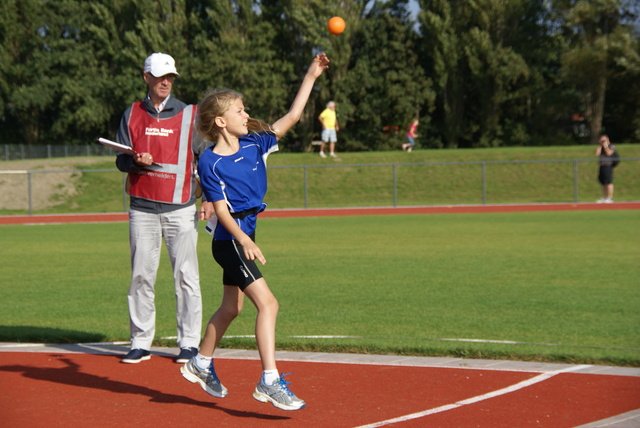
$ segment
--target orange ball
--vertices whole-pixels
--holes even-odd
[[[343,18],[336,16],[331,18],[328,22],[328,30],[331,34],[338,35],[342,33],[345,30],[346,24]]]

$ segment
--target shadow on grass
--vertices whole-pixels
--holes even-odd
[[[21,343],[28,342],[66,344],[92,342],[99,342],[105,339],[104,335],[97,333],[93,333],[71,330],[48,327],[22,326],[4,326],[0,325],[0,341],[5,342],[14,342]]]

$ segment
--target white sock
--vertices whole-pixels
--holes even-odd
[[[273,370],[267,370],[263,371],[263,380],[266,385],[272,385],[279,377],[277,369]]]
[[[198,353],[197,357],[196,358],[196,365],[199,369],[204,370],[208,368],[213,358],[211,357],[206,357]]]

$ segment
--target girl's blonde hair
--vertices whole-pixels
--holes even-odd
[[[243,95],[235,90],[224,89],[213,89],[206,92],[203,98],[198,105],[198,121],[197,125],[198,129],[204,138],[214,143],[216,143],[221,133],[221,129],[216,125],[215,121],[216,117],[220,117],[231,108],[231,106],[237,99],[244,100]],[[249,118],[247,124],[249,130],[255,132],[266,132],[275,133],[272,127],[266,123],[255,119]]]

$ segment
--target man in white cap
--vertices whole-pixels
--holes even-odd
[[[132,104],[123,114],[116,138],[117,142],[134,148],[135,155],[119,153],[115,160],[119,170],[128,173],[126,189],[130,197],[129,224],[132,275],[128,295],[131,341],[131,351],[121,360],[126,363],[137,363],[150,359],[150,350],[155,334],[155,284],[163,237],[173,269],[176,300],[177,338],[180,351],[175,362],[183,364],[196,354],[201,337],[202,309],[197,252],[197,220],[209,219],[214,210],[211,203],[203,201],[201,210],[196,212],[197,183],[195,174],[194,135],[197,112],[195,105],[188,105],[171,96],[172,86],[178,74],[174,60],[169,54],[153,53],[144,61],[143,78],[148,87],[148,94],[144,100]]]

